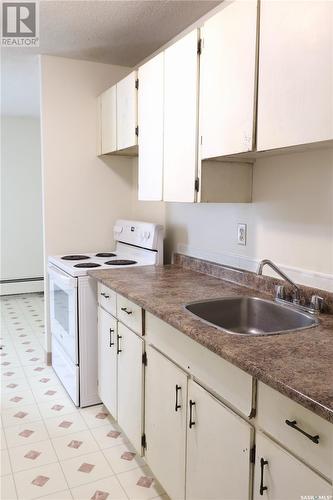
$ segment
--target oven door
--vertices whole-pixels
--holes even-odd
[[[77,298],[77,279],[72,277],[54,266],[50,265],[48,267],[50,294],[50,319],[52,336],[56,338],[59,344],[64,350],[70,359],[74,364],[78,364],[78,351]]]

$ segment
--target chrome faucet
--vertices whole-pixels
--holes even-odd
[[[293,302],[297,304],[301,303],[300,302],[300,290],[298,286],[281,270],[270,260],[268,259],[263,259],[259,264],[257,272],[258,275],[262,275],[263,268],[266,264],[270,267],[279,275],[293,287],[295,294]],[[281,299],[285,298],[283,296],[283,287],[279,286],[278,285],[277,292],[277,298]]]
[[[270,267],[288,283],[291,285],[294,290],[294,297],[292,302],[285,299],[284,288],[283,284],[276,287],[276,294],[275,299],[276,301],[290,306],[292,305],[298,309],[314,314],[320,313],[323,308],[324,303],[323,298],[317,295],[313,295],[311,298],[311,302],[308,306],[300,305],[300,301],[301,297],[300,292],[300,288],[281,270],[269,259],[263,259],[259,264],[257,272],[258,275],[262,275],[263,268],[266,264]]]

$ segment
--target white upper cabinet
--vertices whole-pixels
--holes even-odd
[[[105,154],[113,152],[117,149],[117,129],[116,98],[117,94],[116,89],[116,84],[101,94],[99,102],[100,112],[100,127],[101,141],[100,139],[101,147],[101,154]]]
[[[138,142],[137,133],[137,73],[135,70],[122,80],[102,93],[97,100],[98,112],[98,135],[97,154],[115,154],[132,156],[137,154],[137,146]]]
[[[164,94],[164,51],[139,68],[138,73],[139,82],[138,97],[139,150],[140,152],[138,162],[138,196],[139,200],[162,200],[163,194],[163,162]]]
[[[258,103],[257,150],[264,150],[333,139],[333,1],[273,1],[263,0],[261,4]]]
[[[135,71],[117,83],[117,150],[123,150],[137,145],[137,90],[136,86],[137,72]]]
[[[202,51],[200,65],[200,128],[202,137],[201,158],[204,159],[250,151],[254,148],[254,138],[256,79],[257,10],[258,10],[257,0],[237,1],[226,1],[222,10],[205,22],[202,32]]]
[[[198,108],[198,56],[197,52],[198,36],[198,30],[194,30],[165,50],[164,57],[164,166],[163,197],[164,201],[195,202],[195,182],[197,167]]]

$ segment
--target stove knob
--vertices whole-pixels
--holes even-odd
[[[150,237],[150,233],[151,232],[147,231],[143,234],[145,234],[145,238],[147,241]]]

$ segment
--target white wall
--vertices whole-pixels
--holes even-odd
[[[97,157],[96,151],[97,137],[97,96],[129,72],[129,68],[49,56],[41,56],[41,94],[42,140],[43,200],[44,223],[45,227],[44,242],[45,259],[48,255],[109,250],[113,248],[112,228],[116,219],[131,216],[132,185],[132,159],[113,157],[104,160]]]
[[[42,205],[42,194],[40,148],[40,124],[39,119],[30,117],[1,116],[1,241],[1,280],[7,280],[43,277]],[[35,290],[34,283],[26,283],[25,291]],[[5,285],[1,288],[3,293],[11,293],[10,285]]]
[[[132,199],[131,205],[132,213],[132,218],[135,220],[139,220],[147,222],[151,222],[160,224],[165,225],[165,217],[166,203],[162,202],[154,201],[138,201],[138,158],[133,158],[132,162],[133,162]]]
[[[329,149],[262,158],[257,161],[254,170],[253,204],[182,204],[170,203],[166,205],[167,246],[169,259],[172,251],[178,250],[189,254],[227,264],[254,270],[259,259],[268,258],[283,266],[298,282],[333,290],[333,149]],[[237,222],[248,223],[248,242],[246,247],[237,245]]]

